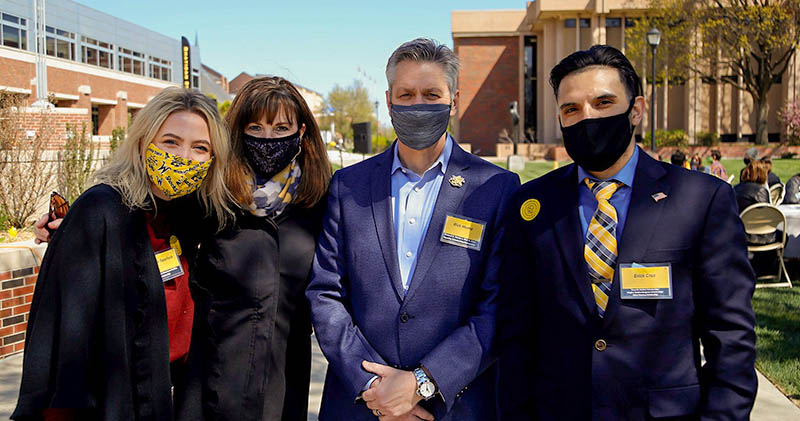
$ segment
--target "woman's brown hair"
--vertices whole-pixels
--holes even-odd
[[[331,168],[317,122],[303,97],[294,85],[286,79],[274,76],[254,79],[244,85],[234,99],[226,115],[236,162],[231,165],[227,186],[241,206],[248,208],[253,201],[252,188],[254,174],[247,161],[242,136],[247,125],[264,117],[271,124],[282,110],[296,123],[298,128],[305,124],[305,132],[303,136],[301,153],[297,159],[303,171],[296,195],[292,201],[293,205],[306,208],[314,206],[326,193],[331,176]]]
[[[743,171],[741,175],[741,182],[751,182],[761,184],[766,184],[768,176],[767,166],[762,161],[751,161]]]

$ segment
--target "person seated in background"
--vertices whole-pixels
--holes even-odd
[[[676,165],[684,168],[686,160],[686,155],[682,152],[680,150],[676,150],[671,156],[670,160],[673,165]]]
[[[770,203],[770,197],[769,192],[765,185],[767,178],[767,167],[763,162],[756,160],[752,160],[748,166],[743,169],[740,183],[734,186],[739,212],[756,203]],[[761,235],[747,234],[748,244],[767,244],[775,241],[775,233],[771,234]]]
[[[762,161],[752,160],[742,171],[740,181],[734,188],[736,194],[738,207],[740,212],[749,206],[756,203],[770,203],[770,197],[769,192],[765,185],[767,178],[767,167]]]
[[[800,172],[788,179],[785,188],[786,192],[784,198],[783,204],[800,204]]]
[[[767,181],[768,187],[772,187],[773,185],[782,183],[778,175],[772,172],[772,159],[768,156],[763,157],[759,160],[764,163],[766,167],[767,171]]]
[[[754,147],[746,150],[745,155],[743,158],[744,165],[745,167],[740,170],[740,175],[739,179],[742,180],[742,174],[748,165],[753,161],[758,160],[758,149]]]
[[[721,179],[726,180],[728,179],[728,175],[726,170],[721,161],[721,153],[718,149],[711,150],[711,156],[713,161],[710,167],[710,172],[715,176]]]
[[[692,157],[690,163],[690,169],[693,170],[699,170],[700,167],[702,167],[702,161],[699,155],[700,154],[695,153]]]

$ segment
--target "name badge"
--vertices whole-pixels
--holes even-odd
[[[170,280],[183,275],[184,271],[177,253],[174,248],[171,248],[155,253],[155,256],[162,280],[162,282],[166,282]]]
[[[481,249],[486,223],[481,221],[462,216],[452,214],[448,214],[444,224],[443,230],[440,239],[441,242],[449,244],[479,251]]]
[[[633,264],[620,264],[620,290],[622,299],[672,299],[673,297],[671,274],[671,263]]]

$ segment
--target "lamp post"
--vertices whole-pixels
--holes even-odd
[[[656,139],[655,134],[656,130],[655,111],[656,81],[656,53],[661,37],[660,31],[656,28],[652,28],[646,35],[647,41],[651,48],[652,62],[651,70],[652,80],[652,88],[650,112],[651,128],[651,148],[654,153],[656,150]]]

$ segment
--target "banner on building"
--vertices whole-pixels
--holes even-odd
[[[191,64],[190,45],[188,40],[185,36],[181,38],[182,52],[182,64],[183,86],[187,89],[191,89]]]

